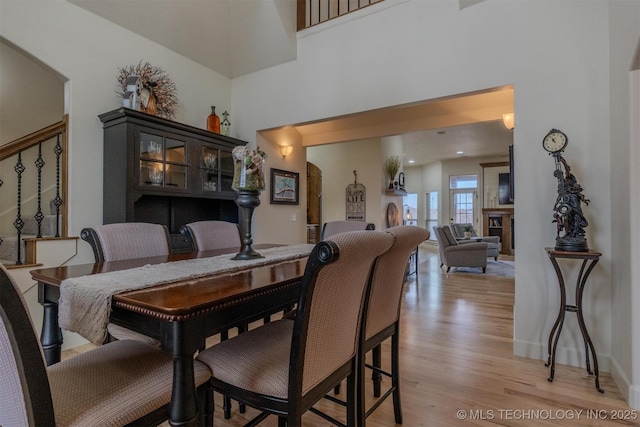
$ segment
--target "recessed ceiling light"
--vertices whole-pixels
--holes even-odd
[[[408,164],[409,163],[411,164],[415,162],[415,160],[408,160]]]
[[[455,153],[459,155],[463,154],[463,151],[458,151]]]

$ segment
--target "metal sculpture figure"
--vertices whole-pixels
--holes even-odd
[[[557,152],[552,154],[555,159],[556,168],[553,175],[558,179],[558,195],[554,207],[553,222],[556,223],[557,233],[555,249],[564,251],[585,252],[589,250],[584,228],[589,224],[582,212],[581,203],[589,204],[590,200],[586,198],[582,192],[584,190],[577,181],[576,177],[571,173],[571,169],[561,154],[561,152]],[[562,169],[564,166],[564,173]]]

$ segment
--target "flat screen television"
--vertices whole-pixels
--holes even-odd
[[[499,179],[499,185],[498,192],[499,204],[503,205],[508,204],[513,204],[513,199],[511,198],[510,181],[510,173],[501,173],[498,175]]]
[[[514,176],[515,178],[514,169],[514,149],[513,145],[509,145],[509,171],[510,169],[509,178],[509,187],[510,197],[511,203],[513,203],[515,198],[514,197]]]

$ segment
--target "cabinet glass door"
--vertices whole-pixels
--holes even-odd
[[[138,182],[140,186],[151,186],[167,188],[173,188],[187,190],[188,161],[186,151],[186,141],[179,140],[144,132],[140,132],[139,151],[140,149],[140,160]]]
[[[219,154],[220,154],[220,191],[233,191],[232,187],[234,172],[234,164],[231,152],[221,150]]]
[[[218,163],[219,157],[219,149],[212,147],[203,145],[201,149],[200,169],[202,190],[208,192],[215,192],[219,191],[219,181],[218,177],[219,173]]]

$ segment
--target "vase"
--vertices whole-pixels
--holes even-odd
[[[394,188],[394,183],[393,178],[390,178],[389,181],[388,189],[393,190]]]
[[[157,114],[157,105],[155,97],[152,89],[150,86],[149,91],[149,95],[146,106],[146,111],[148,114],[155,115]]]
[[[254,191],[256,190],[261,191],[265,189],[265,178],[264,173],[266,158],[266,154],[258,150],[251,150],[243,146],[237,146],[232,152],[234,163],[234,175],[232,185],[232,189],[238,191]]]
[[[264,172],[266,160],[266,154],[258,148],[254,150],[243,146],[237,146],[232,151],[232,155],[234,163],[234,175],[232,185],[232,189],[237,192],[236,204],[242,209],[242,245],[240,251],[232,260],[245,260],[249,259],[262,258],[260,254],[254,251],[251,246],[252,242],[251,227],[253,211],[256,207],[260,205],[260,192],[265,189],[265,183]]]
[[[236,203],[242,210],[242,215],[241,226],[242,230],[241,234],[242,238],[240,251],[231,260],[247,260],[259,258],[263,258],[264,257],[254,250],[251,245],[253,243],[251,231],[252,217],[254,209],[260,205],[260,190],[237,190],[237,196]]]
[[[216,115],[215,110],[215,106],[211,106],[211,113],[207,118],[207,130],[211,132],[218,133],[220,133],[220,118]]]

